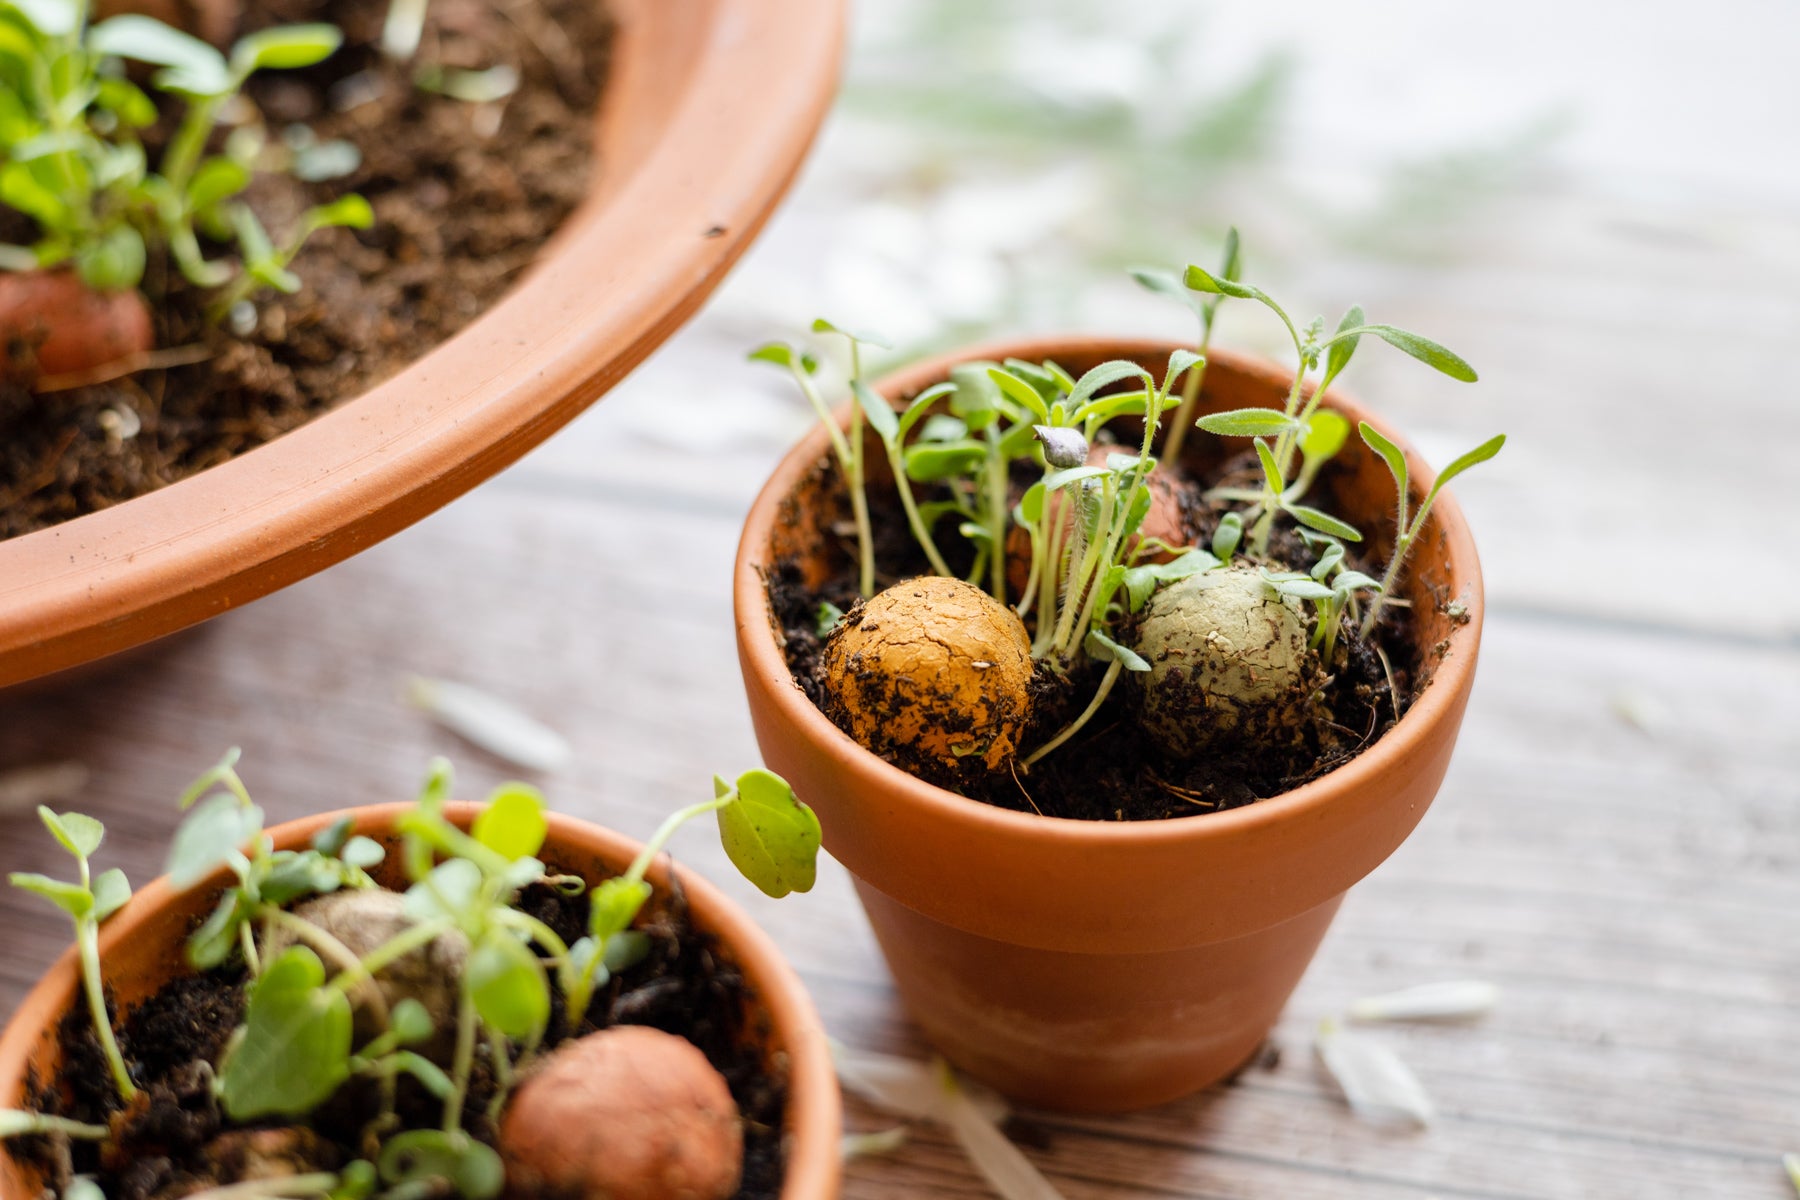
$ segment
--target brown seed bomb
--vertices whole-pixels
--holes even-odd
[[[503,1120],[499,1146],[505,1166],[508,1195],[516,1200],[725,1200],[737,1191],[742,1170],[743,1146],[741,1117],[725,1081],[696,1046],[682,1038],[646,1026],[618,1026],[563,1044],[516,1090]]]
[[[957,769],[976,758],[990,770],[998,770],[1013,757],[1030,712],[1030,683],[1034,668],[1025,627],[1014,612],[981,589],[958,579],[925,575],[888,588],[849,615],[831,635],[823,656],[831,717],[864,747],[915,773]]]

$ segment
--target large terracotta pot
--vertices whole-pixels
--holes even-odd
[[[514,291],[473,324],[386,382],[279,439],[217,467],[127,503],[0,544],[0,688],[94,660],[176,631],[288,585],[394,534],[510,464],[613,386],[686,320],[752,240],[794,176],[835,91],[844,17],[841,0],[606,0],[618,23],[612,65],[598,120],[598,164],[593,192]]]
[[[704,880],[679,867],[674,872],[685,892],[693,924],[717,938],[723,955],[743,973],[761,1009],[748,1024],[760,1032],[769,1070],[787,1075],[789,1093],[785,1135],[786,1171],[781,1200],[830,1200],[837,1195],[840,1172],[840,1100],[824,1029],[805,989],[769,938],[737,906]],[[102,929],[100,947],[105,980],[120,1009],[127,1011],[187,968],[180,948],[190,932],[215,904],[227,877],[222,873],[208,884],[177,894],[161,879],[145,887]],[[62,957],[27,997],[0,1039],[0,1109],[28,1107],[28,1079],[53,1079],[60,1060],[55,1029],[62,1016],[78,1003],[79,971],[73,949]],[[642,848],[639,842],[559,814],[549,814],[550,828],[542,858],[558,867],[593,880],[623,872]],[[388,804],[352,810],[357,832],[396,847],[392,823],[410,805]],[[40,1182],[0,1149],[0,1200],[39,1200]],[[347,813],[318,814],[270,830],[276,849],[304,848],[316,834]],[[662,858],[647,876],[659,893],[666,893],[671,878],[667,859]],[[479,808],[466,804],[448,806],[448,816],[466,829]]]
[[[1474,677],[1482,618],[1481,583],[1474,543],[1455,500],[1442,496],[1411,560],[1405,586],[1433,677],[1419,700],[1385,736],[1343,767],[1290,793],[1228,811],[1179,819],[1115,823],[1054,819],[988,806],[927,784],[862,748],[828,721],[791,680],[763,576],[779,560],[796,556],[816,580],[827,573],[837,540],[820,534],[819,516],[833,511],[823,429],[788,454],[756,501],[745,526],[734,581],[738,647],[754,724],[765,759],[820,814],[826,848],[850,870],[904,1002],[928,1039],[959,1067],[1026,1103],[1059,1110],[1116,1111],[1154,1105],[1200,1089],[1228,1075],[1256,1052],[1316,950],[1346,890],[1381,863],[1421,820],[1445,773]],[[1136,358],[1160,376],[1172,346],[1161,342],[1061,338],[989,346],[917,364],[880,384],[881,393],[897,402],[944,378],[951,364],[969,358],[1055,359],[1076,374],[1108,358]],[[1215,350],[1205,378],[1203,410],[1282,405],[1292,375],[1265,361]],[[1366,531],[1381,530],[1394,499],[1386,467],[1354,437],[1341,456],[1335,508]],[[1218,438],[1189,437],[1186,465],[1203,470],[1228,450]],[[1359,405],[1332,392],[1328,406],[1405,440]],[[1409,449],[1413,488],[1428,489],[1433,475]],[[1467,619],[1460,624],[1442,612],[1437,597],[1462,599]]]

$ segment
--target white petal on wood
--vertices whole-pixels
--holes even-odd
[[[908,1137],[908,1129],[904,1126],[895,1126],[885,1130],[843,1134],[840,1140],[840,1156],[846,1162],[861,1158],[881,1156],[893,1153],[904,1145]]]
[[[1357,1115],[1374,1123],[1410,1123],[1427,1126],[1435,1115],[1434,1105],[1415,1074],[1393,1051],[1375,1039],[1343,1028],[1336,1020],[1328,1018],[1320,1023],[1315,1042],[1316,1051]]]
[[[894,1116],[950,1124],[948,1099],[932,1063],[847,1047],[833,1039],[831,1049],[841,1087],[863,1101]],[[984,1088],[972,1087],[965,1096],[994,1122],[1004,1121],[1010,1110],[1003,1099]]]
[[[1350,1018],[1366,1021],[1421,1020],[1445,1020],[1475,1017],[1491,1011],[1499,1001],[1500,991],[1495,984],[1478,980],[1457,980],[1420,985],[1357,1000],[1349,1009]]]
[[[946,1093],[950,1128],[972,1163],[1003,1200],[1063,1200],[1062,1195],[1014,1144],[1009,1141],[999,1127],[961,1090],[948,1066],[939,1061],[938,1066],[940,1088]]]
[[[415,677],[408,682],[407,694],[410,702],[447,728],[485,750],[525,769],[548,772],[560,769],[572,759],[572,750],[565,738],[512,704],[476,687],[447,681]]]
[[[79,762],[65,761],[16,768],[0,773],[0,816],[34,811],[38,805],[57,805],[75,799],[85,787],[89,778],[88,768]]]

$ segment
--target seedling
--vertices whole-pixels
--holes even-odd
[[[1203,296],[1185,287],[1181,279],[1172,273],[1150,268],[1138,268],[1131,272],[1134,279],[1149,291],[1175,298],[1190,308],[1199,321],[1200,333],[1197,352],[1201,360],[1189,373],[1164,448],[1164,458],[1171,463],[1180,463],[1187,430],[1192,423],[1205,372],[1205,358],[1210,347],[1218,305],[1223,299],[1222,295]],[[1218,277],[1230,281],[1238,281],[1241,271],[1241,250],[1239,232],[1234,225],[1227,231]]]
[[[1366,444],[1382,458],[1395,480],[1397,492],[1396,537],[1393,551],[1379,587],[1378,596],[1363,619],[1361,631],[1365,638],[1373,630],[1384,602],[1391,597],[1405,561],[1421,530],[1439,493],[1449,481],[1470,468],[1497,455],[1505,444],[1506,435],[1497,435],[1455,459],[1440,472],[1416,511],[1409,513],[1409,474],[1405,455],[1393,442],[1364,421],[1359,426],[1359,433]]]
[[[207,43],[149,17],[130,13],[87,26],[84,5],[30,4],[0,10],[0,199],[35,220],[41,235],[31,246],[0,246],[0,266],[16,270],[70,265],[95,290],[116,291],[137,287],[152,252],[166,248],[187,280],[201,288],[233,287],[214,305],[220,315],[260,285],[291,291],[297,284],[285,267],[312,232],[334,225],[366,227],[371,217],[366,202],[352,196],[307,212],[277,249],[239,198],[251,181],[254,166],[243,150],[207,155],[208,142],[247,80],[258,70],[308,67],[335,53],[343,37],[333,25],[286,25],[247,35],[224,54]],[[155,169],[151,169],[139,132],[157,122],[157,105],[116,68],[119,58],[155,65],[152,87],[183,102],[185,110]],[[202,255],[198,233],[237,242],[243,266],[237,270]]]
[[[78,880],[70,883],[31,873],[14,873],[8,877],[11,885],[43,897],[63,910],[73,920],[84,993],[92,1023],[120,1099],[129,1102],[138,1092],[121,1054],[108,1012],[98,948],[99,926],[128,902],[133,892],[123,871],[114,868],[94,877],[89,860],[104,842],[105,830],[101,822],[77,812],[57,813],[40,805],[38,815],[55,840],[77,861]]]

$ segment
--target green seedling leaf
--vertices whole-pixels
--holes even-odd
[[[1325,375],[1327,380],[1334,378],[1348,365],[1360,339],[1360,334],[1344,335],[1349,331],[1362,326],[1365,320],[1363,309],[1358,305],[1352,305],[1341,319],[1327,353]]]
[[[1215,276],[1196,265],[1188,265],[1182,279],[1188,289],[1193,291],[1245,299],[1258,299],[1268,303],[1268,298],[1260,290],[1232,279]]]
[[[9,0],[11,7],[17,9],[38,32],[53,37],[63,37],[73,32],[76,27],[80,10],[69,0]]]
[[[515,892],[538,882],[543,878],[546,872],[545,866],[538,858],[527,856],[513,861],[506,869],[502,877],[508,889]]]
[[[351,193],[327,204],[311,208],[304,216],[302,226],[307,235],[315,231],[336,227],[367,229],[374,224],[374,212],[368,200],[359,194]]]
[[[228,861],[261,832],[263,825],[262,811],[255,806],[245,807],[231,795],[218,794],[195,807],[177,829],[172,841],[166,869],[171,885],[180,891],[190,888]]]
[[[1174,582],[1192,575],[1205,573],[1220,566],[1220,560],[1212,554],[1200,549],[1190,549],[1169,562],[1151,565],[1147,568],[1158,582]]]
[[[929,417],[934,420],[941,418],[953,422],[960,432],[954,436],[961,436],[966,427],[960,420],[943,414],[932,414],[931,410],[938,401],[954,392],[954,386],[945,381],[925,389],[911,400],[899,418],[896,440],[903,440],[920,420]]]
[[[1347,440],[1350,429],[1348,420],[1340,414],[1329,409],[1320,409],[1310,418],[1299,444],[1304,458],[1309,462],[1327,462],[1338,453]]]
[[[992,423],[998,412],[1002,398],[999,387],[988,373],[999,365],[988,361],[977,360],[957,365],[950,370],[950,379],[954,387],[950,402],[951,413],[964,420],[970,429],[981,429]]]
[[[103,873],[95,879],[92,890],[93,904],[92,917],[97,922],[103,922],[122,908],[132,897],[132,888],[124,872],[116,868]]]
[[[439,1195],[445,1183],[461,1200],[496,1200],[505,1185],[505,1170],[498,1153],[462,1131],[416,1130],[398,1134],[384,1142],[378,1163],[382,1181],[398,1190],[396,1185],[434,1185],[430,1192],[405,1192],[406,1195]]]
[[[1010,370],[1002,367],[990,367],[987,372],[988,377],[1001,392],[1024,407],[1038,423],[1049,420],[1049,408],[1040,390]]]
[[[1122,585],[1127,595],[1129,608],[1133,612],[1140,611],[1154,593],[1159,579],[1151,566],[1139,566],[1126,569],[1123,576]]]
[[[782,342],[771,342],[755,349],[747,357],[749,361],[767,362],[786,368],[793,369],[797,367],[809,376],[816,373],[819,364],[816,358],[800,351],[790,344]]]
[[[810,327],[814,333],[835,333],[857,342],[885,349],[892,349],[891,343],[880,335],[867,331],[856,331],[822,318],[816,318]]]
[[[344,847],[338,856],[345,865],[366,871],[378,865],[385,860],[386,850],[381,844],[367,837],[359,836],[351,839]]]
[[[1284,504],[1283,508],[1300,523],[1317,531],[1352,542],[1360,542],[1362,538],[1360,532],[1348,524],[1317,509],[1297,504]]]
[[[542,1030],[549,1020],[551,1001],[542,963],[523,942],[505,930],[493,930],[472,951],[465,970],[471,998],[483,1022],[508,1037],[525,1040]]]
[[[1495,457],[1505,444],[1506,435],[1502,434],[1492,438],[1454,460],[1439,473],[1426,499],[1427,507],[1440,490],[1454,478],[1472,467]]]
[[[154,102],[139,88],[126,79],[115,77],[103,77],[97,81],[96,104],[105,110],[113,114],[126,126],[133,129],[144,129],[156,122],[157,112]]]
[[[871,388],[859,379],[852,381],[851,387],[854,397],[877,435],[886,444],[893,445],[899,434],[898,417],[891,405]]]
[[[186,948],[189,963],[199,970],[211,970],[228,961],[239,946],[238,928],[250,915],[249,903],[239,889],[229,889],[204,923],[189,937]]]
[[[234,1121],[250,1121],[269,1116],[295,1116],[308,1113],[326,1100],[349,1076],[352,1039],[352,1008],[343,992],[324,986],[326,972],[315,952],[297,945],[266,965],[264,972],[250,987],[243,1036],[226,1055],[219,1074],[219,1093],[224,1109]]]
[[[98,820],[77,812],[58,814],[45,806],[39,806],[37,812],[42,822],[56,840],[73,856],[83,859],[91,857],[103,843],[105,832],[104,826]]]
[[[629,928],[649,898],[652,890],[648,883],[618,875],[602,882],[590,893],[589,932],[602,942],[609,940]]]
[[[648,935],[637,930],[627,930],[606,939],[603,955],[603,964],[608,971],[615,973],[626,970],[640,963],[647,957],[652,945]]]
[[[1121,359],[1103,362],[1082,375],[1070,393],[1067,404],[1076,413],[1076,419],[1082,419],[1081,407],[1104,388],[1128,378],[1139,378],[1143,380],[1146,390],[1154,388],[1154,381],[1149,378],[1148,373],[1136,362]]]
[[[1368,590],[1381,591],[1380,581],[1362,572],[1353,570],[1346,570],[1339,573],[1333,581],[1333,586],[1336,591],[1343,593],[1359,590]]]
[[[77,920],[87,917],[93,909],[94,898],[90,891],[78,884],[55,880],[41,874],[20,872],[9,875],[9,882],[11,886],[37,895],[51,902]]]
[[[842,621],[845,614],[839,607],[828,601],[821,601],[816,609],[814,617],[817,635],[821,638],[828,638]]]
[[[1204,365],[1205,359],[1200,353],[1178,348],[1171,353],[1163,387],[1164,392],[1172,391],[1175,383],[1181,376],[1194,367]]]
[[[1130,268],[1128,272],[1135,282],[1148,291],[1178,300],[1197,314],[1202,314],[1204,303],[1171,272],[1158,268]]]
[[[1212,553],[1221,562],[1228,562],[1236,552],[1242,540],[1243,526],[1241,515],[1235,512],[1231,512],[1222,517],[1214,532],[1211,543]]]
[[[476,840],[511,861],[534,857],[541,848],[547,835],[546,803],[541,791],[522,783],[509,783],[501,786],[490,797],[486,806],[475,820],[471,831]]]
[[[1206,415],[1198,419],[1195,424],[1203,430],[1220,436],[1253,437],[1277,436],[1295,428],[1298,423],[1279,410],[1262,408],[1247,408]]]
[[[1107,475],[1112,473],[1108,467],[1096,466],[1080,466],[1053,472],[1041,482],[1047,492],[1053,492],[1076,482]]]
[[[921,443],[908,447],[903,456],[903,464],[908,478],[918,482],[935,482],[967,475],[987,459],[987,447],[979,441],[966,439],[958,442],[942,443]]]
[[[1395,480],[1399,495],[1404,499],[1408,495],[1409,473],[1405,455],[1398,446],[1365,421],[1359,423],[1359,432],[1362,439],[1386,464]]]
[[[233,79],[225,57],[210,44],[152,18],[136,14],[122,14],[91,27],[87,39],[88,48],[95,53],[116,56],[161,66],[156,82],[163,89],[203,97],[223,96],[234,88]]]
[[[1457,380],[1472,383],[1479,379],[1473,367],[1458,355],[1441,345],[1422,336],[1392,326],[1377,324],[1362,327],[1361,332],[1374,335],[1418,360]]]
[[[147,257],[143,236],[133,226],[121,224],[113,227],[78,249],[75,258],[76,269],[82,280],[90,286],[103,291],[122,291],[135,287],[142,279]]]
[[[275,855],[258,889],[260,899],[269,904],[286,905],[306,896],[335,892],[343,886],[344,876],[341,863],[315,851],[300,853],[280,853]]]
[[[272,27],[246,36],[232,46],[230,65],[233,72],[241,79],[260,69],[296,69],[314,65],[333,54],[342,43],[343,35],[336,26],[319,22]]]
[[[406,997],[397,1002],[391,1010],[389,1028],[401,1044],[415,1044],[428,1040],[434,1032],[434,1025],[429,1012],[421,1002],[411,997]]]
[[[453,858],[438,865],[405,893],[404,912],[416,923],[448,918],[462,923],[477,905],[482,884],[482,873],[475,864],[465,859]]]
[[[1242,261],[1241,250],[1241,237],[1235,225],[1228,228],[1222,251],[1220,278],[1235,281],[1241,278]]]
[[[1119,661],[1128,670],[1136,672],[1149,672],[1152,665],[1133,650],[1117,642],[1098,629],[1091,629],[1083,645],[1090,657],[1106,662]]]
[[[250,170],[243,164],[225,156],[215,156],[204,161],[196,171],[188,187],[186,199],[189,208],[196,211],[205,210],[241,192],[248,186],[251,176]]]
[[[312,848],[322,854],[336,858],[351,838],[354,827],[354,817],[344,816],[335,821],[315,835],[310,842]]]
[[[454,1090],[453,1081],[440,1067],[418,1053],[410,1051],[398,1051],[388,1058],[395,1069],[410,1075],[415,1079],[435,1098],[441,1101],[449,1098]]]
[[[1031,485],[1024,493],[1018,507],[1019,519],[1022,524],[1034,527],[1040,524],[1044,515],[1046,489],[1041,481]]]
[[[1269,491],[1278,495],[1285,489],[1285,481],[1273,453],[1265,442],[1259,440],[1254,443]]]
[[[740,775],[734,788],[736,800],[717,811],[721,840],[734,865],[764,893],[777,899],[791,892],[808,892],[814,883],[821,836],[819,822],[813,811],[799,800],[784,779],[766,770],[756,769]]]
[[[967,440],[970,427],[961,418],[943,413],[927,416],[919,433],[920,440],[924,442],[946,442]]]
[[[1308,577],[1296,578],[1269,579],[1270,584],[1281,594],[1308,600],[1329,600],[1334,594],[1333,590]]]

